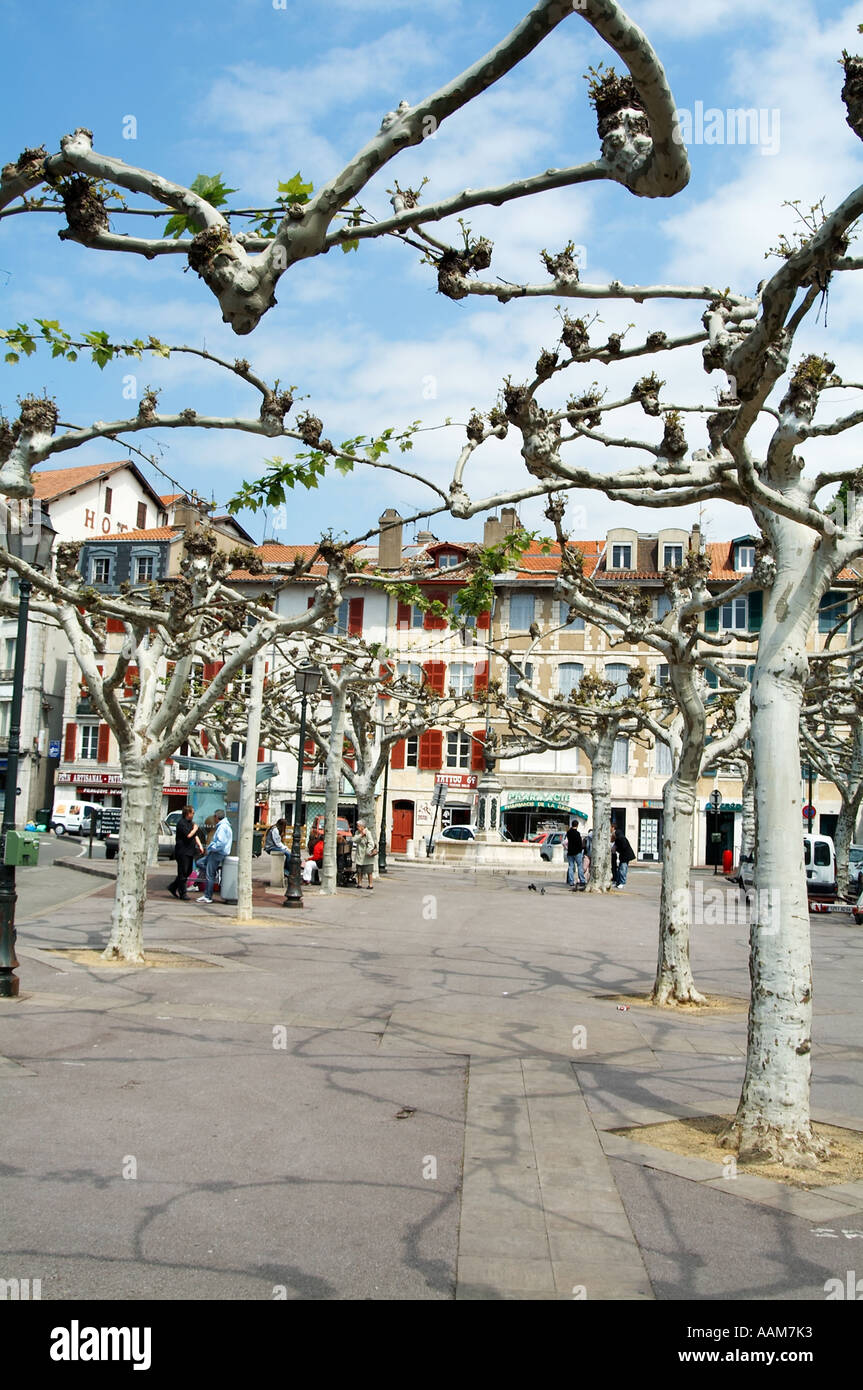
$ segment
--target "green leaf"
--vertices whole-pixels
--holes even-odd
[[[313,182],[304,183],[299,170],[291,179],[285,182],[278,182],[278,193],[284,195],[284,201],[305,204],[314,190]]]
[[[204,199],[214,207],[220,207],[226,203],[228,195],[238,190],[229,188],[222,183],[222,176],[221,172],[215,175],[210,176],[202,174],[197,175],[190,186],[192,191]]]
[[[343,253],[347,253],[358,250],[359,246],[359,239],[351,239],[341,242],[341,248]]]
[[[14,364],[19,362],[20,359],[18,354],[14,352],[8,352],[5,356],[4,360],[8,363]]]

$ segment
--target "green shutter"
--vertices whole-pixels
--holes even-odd
[[[719,630],[719,607],[715,607],[707,611],[704,616],[704,627],[706,632],[717,633]]]
[[[762,626],[763,612],[763,591],[755,591],[749,594],[749,632],[759,632]]]

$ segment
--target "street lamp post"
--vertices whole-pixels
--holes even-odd
[[[300,848],[300,824],[303,790],[303,771],[307,699],[315,694],[321,679],[321,672],[318,668],[307,666],[298,668],[295,675],[295,685],[301,696],[301,715],[299,733],[298,766],[293,819],[293,830],[288,882],[283,904],[287,908],[303,908]]]
[[[13,998],[19,995],[19,979],[13,972],[20,966],[16,956],[15,908],[17,900],[15,868],[5,863],[7,833],[15,827],[18,770],[27,626],[32,583],[22,577],[19,582],[19,605],[7,761],[3,816],[0,832],[0,997]],[[56,531],[37,505],[32,514],[30,501],[6,504],[5,509],[5,546],[8,554],[25,561],[35,568],[44,569],[48,565]]]
[[[720,853],[719,813],[722,801],[722,795],[717,787],[715,788],[710,797],[713,810],[713,823],[712,842],[714,846],[714,876],[717,876]]]
[[[382,806],[381,829],[378,845],[378,869],[379,875],[386,875],[388,871],[386,861],[387,822],[388,808],[388,778],[390,751],[388,747],[384,770],[383,802]],[[394,721],[392,715],[387,715],[383,722],[384,733],[387,735],[392,732]]]

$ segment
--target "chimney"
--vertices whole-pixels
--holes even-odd
[[[503,507],[501,514],[501,519],[502,535],[508,535],[520,528],[520,521],[516,509],[512,507]]]
[[[389,508],[379,518],[380,531],[379,556],[378,564],[380,569],[389,570],[396,570],[400,568],[402,563],[402,518],[395,509]]]
[[[192,498],[185,496],[173,505],[173,519],[171,524],[179,529],[187,529],[206,520],[208,509],[197,497]]]
[[[701,552],[702,546],[701,530],[699,522],[692,525],[690,543],[690,549],[693,554],[697,555]]]
[[[486,547],[490,547],[498,543],[502,540],[504,533],[501,522],[496,516],[489,516],[486,520],[484,526],[483,543]]]

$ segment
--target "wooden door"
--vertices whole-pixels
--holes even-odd
[[[392,835],[390,848],[393,853],[406,853],[407,841],[413,837],[414,819],[414,807],[412,802],[404,801],[398,801],[393,804]]]

